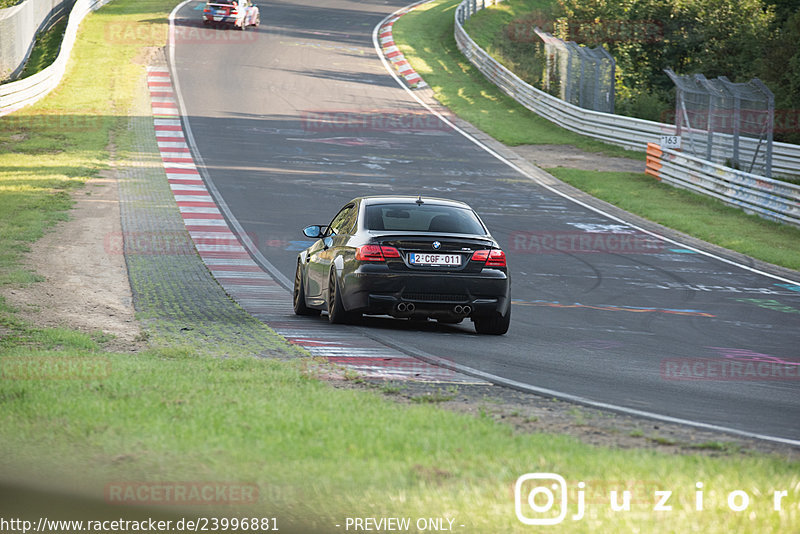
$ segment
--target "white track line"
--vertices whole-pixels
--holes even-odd
[[[739,263],[696,248],[645,229],[583,202],[553,188],[534,177],[456,125],[428,105],[413,92],[399,77],[384,56],[378,38],[378,32],[385,24],[389,20],[420,5],[428,3],[434,0],[422,0],[400,9],[384,18],[373,30],[373,43],[376,53],[389,73],[401,88],[423,107],[470,141],[516,171],[548,190],[583,207],[616,221],[668,242],[754,273],[792,284],[798,284],[798,282],[758,270]],[[601,409],[605,409],[626,414],[746,437],[787,444],[800,447],[800,440],[796,440],[766,435],[695,421],[668,416],[660,414],[592,400],[587,398],[526,384],[484,372],[434,356],[414,351],[417,358],[501,385],[546,396],[558,398]]]

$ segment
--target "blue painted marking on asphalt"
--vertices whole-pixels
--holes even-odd
[[[305,240],[300,241],[290,241],[288,246],[283,250],[292,251],[300,251],[306,249],[316,241]]]
[[[776,283],[774,285],[788,289],[792,291],[800,292],[800,285],[787,284],[781,283]]]
[[[696,254],[697,252],[692,250],[686,249],[679,249],[675,248],[677,249],[668,249],[672,252],[684,254]]]

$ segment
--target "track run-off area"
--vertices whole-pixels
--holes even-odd
[[[260,2],[262,26],[207,41],[199,48],[186,29],[200,26],[201,2],[190,0],[173,11],[169,63],[177,110],[198,178],[220,211],[212,219],[226,223],[242,244],[243,271],[230,264],[211,272],[228,285],[247,286],[241,280],[263,280],[269,291],[240,294],[240,304],[284,336],[306,348],[327,347],[326,355],[374,376],[396,378],[404,372],[380,372],[381,361],[413,369],[412,377],[431,380],[485,381],[604,408],[800,446],[800,328],[800,281],[756,270],[659,235],[579,201],[539,181],[456,126],[405,85],[380,54],[376,34],[385,21],[408,1],[340,0]],[[479,213],[507,254],[512,278],[513,320],[507,336],[477,336],[468,321],[456,326],[367,316],[360,326],[329,326],[326,318],[296,318],[291,313],[290,285],[298,251],[309,245],[300,230],[309,224],[326,224],[346,201],[367,194],[395,194],[450,198],[467,202]]]

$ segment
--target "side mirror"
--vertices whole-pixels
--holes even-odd
[[[303,233],[307,238],[317,239],[322,237],[324,233],[321,226],[317,225],[313,225],[307,227],[303,229]]]

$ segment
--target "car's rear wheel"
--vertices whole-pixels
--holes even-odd
[[[329,322],[336,324],[348,324],[356,321],[362,315],[355,313],[346,311],[342,301],[340,288],[333,269],[330,274],[328,296],[328,306]]]
[[[497,335],[502,335],[507,333],[510,325],[511,311],[510,307],[505,316],[502,316],[498,314],[488,317],[476,317],[474,320],[475,329],[478,334]]]
[[[304,287],[301,267],[299,263],[298,263],[295,276],[293,295],[293,307],[295,315],[310,316],[316,316],[320,315],[321,311],[317,309],[309,308],[306,304]]]

